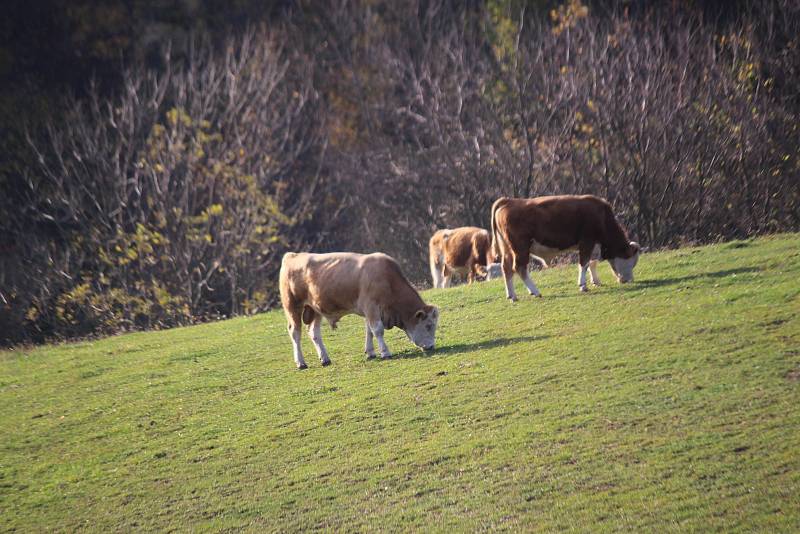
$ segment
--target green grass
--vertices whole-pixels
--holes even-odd
[[[334,365],[322,369],[305,334],[303,343],[310,369],[296,372],[281,312],[162,332],[132,334],[96,341],[0,353],[0,530],[211,530],[294,531],[320,527],[342,531],[391,530],[674,531],[800,531],[800,234],[643,255],[634,285],[617,286],[606,263],[599,270],[607,285],[580,295],[575,265],[533,274],[545,298],[522,297],[516,305],[505,301],[501,280],[422,294],[442,310],[436,351],[427,355],[416,350],[397,329],[389,332],[387,342],[397,356],[389,361],[366,361],[363,355],[363,321],[355,316],[346,317],[337,331],[322,328]]]

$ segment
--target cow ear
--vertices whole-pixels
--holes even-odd
[[[426,313],[422,308],[415,313],[415,318],[419,320],[422,320],[426,315]]]
[[[424,305],[426,306],[422,309],[424,310],[426,315],[430,315],[431,317],[435,319],[438,315],[438,309],[436,306],[430,305]]]

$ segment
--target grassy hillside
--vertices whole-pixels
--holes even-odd
[[[296,372],[281,312],[162,332],[127,335],[99,341],[0,353],[0,530],[246,529],[285,531],[319,527],[340,530],[475,529],[629,531],[800,531],[800,234],[643,255],[635,284],[613,284],[607,263],[599,269],[607,285],[579,295],[574,266],[549,270],[534,277],[545,298],[506,302],[501,281],[422,294],[442,309],[437,351],[423,355],[395,329],[386,338],[396,357],[388,361],[365,361],[361,318],[346,317],[336,331],[322,328],[334,365],[322,369],[305,334],[303,340],[310,369]]]

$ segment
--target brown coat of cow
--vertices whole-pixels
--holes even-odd
[[[429,240],[429,257],[431,273],[434,287],[449,287],[453,273],[457,273],[467,278],[468,283],[472,283],[477,277],[486,275],[487,258],[491,247],[491,236],[485,229],[474,227],[459,227],[461,228],[437,230]]]
[[[536,197],[531,199],[500,198],[492,205],[492,255],[501,261],[506,284],[507,298],[516,300],[512,279],[514,271],[519,275],[532,295],[541,296],[529,275],[527,265],[531,254],[542,258],[547,262],[560,253],[578,249],[580,259],[579,284],[581,291],[586,291],[586,273],[589,268],[593,284],[599,285],[599,280],[591,257],[595,247],[599,246],[601,258],[609,261],[618,280],[623,283],[633,280],[633,270],[639,255],[639,245],[628,240],[626,233],[617,220],[610,205],[603,199],[590,195],[575,196],[574,195]]]
[[[366,326],[365,351],[370,358],[375,356],[373,336],[377,339],[382,357],[388,358],[391,354],[383,339],[384,330],[398,327],[404,330],[412,342],[426,350],[433,348],[439,309],[424,303],[417,291],[410,284],[393,258],[381,253],[368,254],[342,253],[315,254],[309,253],[288,253],[283,256],[279,278],[281,299],[293,345],[295,363],[299,369],[307,368],[300,346],[301,321],[308,326],[308,333],[323,365],[331,363],[322,341],[320,329],[322,318],[327,319],[333,328],[343,316],[354,313],[365,318]]]

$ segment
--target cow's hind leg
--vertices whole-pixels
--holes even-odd
[[[516,296],[513,284],[513,268],[512,261],[509,254],[504,253],[502,259],[502,269],[504,277],[507,298],[513,302],[517,302],[517,296]]]
[[[514,259],[514,269],[523,281],[530,294],[536,297],[541,297],[541,294],[531,278],[528,270],[528,266],[530,255],[530,251],[529,247],[526,247],[521,250],[519,254],[515,254]]]
[[[368,321],[365,320],[365,328],[366,332],[365,341],[365,352],[367,356],[367,359],[372,359],[376,357],[375,350],[373,340],[373,334]]]
[[[308,334],[316,350],[322,365],[327,367],[331,362],[327,350],[323,343],[321,333],[321,328],[322,316],[315,312],[313,319],[308,325]]]
[[[451,283],[453,274],[453,272],[445,263],[443,269],[442,283],[441,288],[447,288],[451,287]]]
[[[530,277],[527,267],[523,274],[519,274],[523,278],[523,282],[531,295],[535,297],[540,297],[542,296],[540,292],[534,282]]]
[[[301,319],[301,310],[294,310],[288,313],[287,312],[288,328],[288,332],[293,344],[293,355],[297,368],[300,370],[308,368],[304,360],[301,347],[301,328],[302,324]]]
[[[594,286],[601,286],[600,279],[596,270],[597,265],[598,261],[596,260],[590,260],[589,265],[589,272],[591,281]]]
[[[438,288],[443,287],[443,261],[438,253],[432,252],[429,259],[433,286],[434,288]]]

